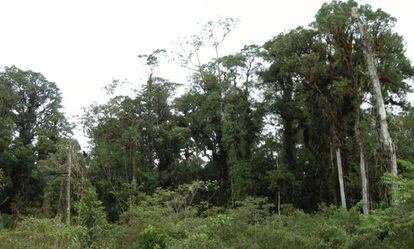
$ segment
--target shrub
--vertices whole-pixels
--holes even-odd
[[[152,225],[148,225],[141,233],[138,241],[133,248],[136,249],[166,249],[167,247],[167,236],[153,226]]]
[[[46,219],[26,218],[19,224],[18,228],[11,230],[4,230],[0,232],[1,248],[24,249],[43,249],[70,248],[74,249],[78,248],[82,248],[82,239],[86,233],[86,229],[80,226],[69,226],[51,219]]]

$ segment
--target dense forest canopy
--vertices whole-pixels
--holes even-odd
[[[414,110],[407,98],[414,75],[414,69],[406,55],[403,38],[393,30],[396,19],[380,9],[373,9],[368,5],[360,5],[352,1],[333,1],[322,5],[311,24],[277,34],[263,45],[246,45],[237,53],[225,55],[220,53],[221,46],[238,21],[230,18],[206,23],[200,34],[191,36],[171,58],[189,71],[189,82],[174,82],[157,76],[157,67],[168,54],[165,49],[155,49],[151,54],[138,55],[149,71],[141,87],[126,95],[118,95],[116,89],[123,86],[117,80],[107,87],[109,102],[89,106],[82,115],[81,124],[90,140],[91,151],[83,152],[73,135],[74,125],[69,122],[62,111],[61,94],[57,86],[40,73],[22,70],[14,66],[4,67],[0,73],[0,248],[290,248],[409,248],[413,247],[414,159]],[[199,57],[205,50],[214,51],[211,60],[205,63]]]

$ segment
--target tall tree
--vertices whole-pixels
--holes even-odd
[[[41,202],[42,184],[40,179],[35,177],[33,171],[36,167],[36,163],[40,160],[45,159],[48,155],[56,150],[55,146],[59,139],[67,134],[70,130],[69,126],[61,110],[61,95],[55,83],[48,81],[42,74],[31,71],[24,71],[14,67],[6,67],[0,74],[0,80],[2,87],[6,87],[11,95],[2,96],[2,101],[6,118],[5,120],[13,129],[11,140],[8,141],[7,149],[3,153],[10,149],[11,156],[9,162],[2,165],[6,173],[11,180],[11,184],[6,191],[10,197],[7,208],[3,206],[7,211],[15,213],[25,212],[24,208],[31,205],[39,206]],[[10,105],[5,106],[6,102]]]
[[[379,79],[377,69],[374,63],[372,55],[372,51],[370,39],[369,34],[368,34],[364,23],[360,17],[358,13],[358,9],[354,6],[352,9],[352,16],[357,19],[359,29],[363,46],[364,57],[372,83],[373,92],[375,97],[375,104],[376,108],[379,118],[381,139],[385,146],[389,154],[390,162],[390,170],[393,177],[397,178],[398,169],[397,166],[397,158],[396,149],[390,134],[389,131],[384,102],[383,96]],[[395,182],[392,186],[392,190],[394,195],[397,190],[397,186]]]

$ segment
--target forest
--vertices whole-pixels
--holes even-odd
[[[406,54],[404,38],[394,30],[396,19],[384,11],[350,1],[330,1],[322,5],[311,23],[275,35],[264,44],[243,46],[237,53],[222,55],[220,48],[238,21],[230,18],[207,22],[200,31],[180,43],[181,50],[173,53],[161,48],[138,56],[148,72],[145,80],[129,94],[116,94],[124,85],[116,79],[106,87],[109,101],[91,105],[80,111],[80,122],[70,122],[63,111],[62,94],[57,85],[41,73],[5,65],[0,71],[0,248],[128,248],[139,249],[188,248],[414,248],[414,110],[409,98],[414,77],[414,68]],[[157,70],[166,57],[188,71],[188,82],[174,82],[159,76]],[[89,139],[90,151],[82,148],[74,135],[75,127],[81,127]],[[207,63],[199,59],[209,50],[212,58]]]

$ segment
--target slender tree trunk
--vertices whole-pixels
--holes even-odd
[[[281,199],[280,188],[278,188],[278,192],[277,193],[278,197],[277,201],[278,215],[281,215]]]
[[[390,167],[392,177],[397,177],[397,162],[396,151],[395,146],[389,132],[388,123],[387,123],[385,107],[380,84],[376,66],[375,67],[374,61],[371,55],[372,51],[370,43],[370,38],[366,31],[365,24],[359,16],[358,11],[356,7],[352,8],[352,13],[353,17],[357,19],[359,28],[361,35],[364,48],[364,56],[372,83],[373,91],[376,101],[376,107],[380,124],[380,128],[381,138],[382,142],[386,148],[391,162]],[[398,188],[397,182],[394,182],[391,187],[392,196],[394,195]]]
[[[137,146],[135,140],[131,145],[131,168],[132,184],[135,191],[136,189],[137,182],[136,175],[136,148]]]
[[[346,201],[344,184],[343,175],[342,162],[341,155],[341,151],[339,147],[340,146],[337,146],[336,151],[337,164],[338,172],[339,184],[340,188],[341,204],[344,209],[346,209],[347,208]]]
[[[126,146],[122,149],[124,149],[124,155],[125,153],[124,160],[124,164],[125,178],[125,182],[129,182],[129,173],[127,159],[126,155],[127,151],[127,146]]]
[[[364,150],[363,145],[362,138],[359,127],[359,113],[358,111],[355,127],[355,134],[356,140],[358,144],[360,155],[360,166],[361,180],[362,188],[363,208],[363,212],[364,214],[368,214],[370,209],[369,210],[368,193],[368,180],[366,171],[365,158]]]
[[[281,213],[281,199],[280,186],[278,186],[277,193],[277,203],[278,215],[282,214]],[[276,161],[277,170],[279,170],[280,166],[278,161],[278,157],[277,156]]]
[[[363,208],[363,213],[365,214],[369,214],[370,208],[369,208],[368,189],[368,180],[366,172],[365,159],[363,149],[364,148],[360,147],[360,167],[361,175],[362,191],[363,203],[364,201]]]
[[[67,193],[67,197],[66,216],[66,222],[69,226],[70,225],[71,215],[71,180],[72,162],[72,144],[70,143],[69,142],[67,156],[68,156],[67,171],[67,189],[66,187]]]
[[[330,160],[332,171],[332,176],[334,176],[336,172],[335,169],[334,154],[333,156],[334,152],[333,146],[331,141],[330,146]],[[335,203],[336,206],[338,203],[338,199],[337,192],[335,189],[334,191],[331,192],[333,192],[333,196]],[[334,178],[333,177],[331,181],[334,182]]]
[[[234,192],[233,177],[229,177],[232,179],[230,179],[231,191],[231,204],[234,209],[235,206],[235,201]]]

